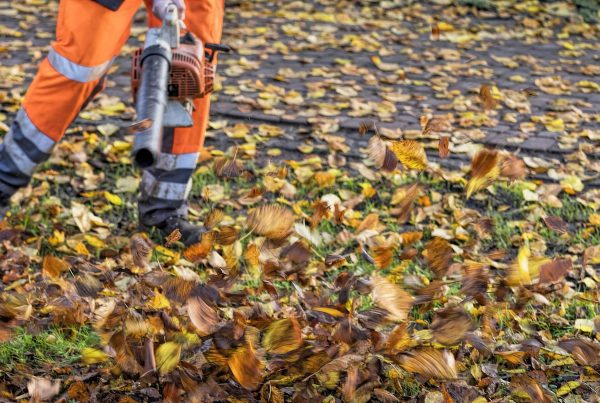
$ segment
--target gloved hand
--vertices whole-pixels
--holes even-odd
[[[168,5],[172,3],[177,7],[180,20],[183,20],[185,16],[185,4],[184,0],[153,0],[152,12],[155,16],[161,20],[163,20],[165,16]]]

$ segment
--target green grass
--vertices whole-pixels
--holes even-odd
[[[572,224],[582,222],[586,222],[593,211],[594,210],[582,204],[573,197],[569,196],[564,196],[559,199],[562,203],[562,207],[558,208],[549,208],[545,211],[550,215],[561,217],[566,222]]]
[[[48,365],[61,366],[73,364],[80,359],[80,353],[83,348],[96,346],[99,342],[99,338],[89,327],[85,326],[78,329],[53,327],[36,335],[32,335],[22,328],[18,329],[15,336],[9,341],[0,344],[0,372],[10,371],[20,364],[33,368],[40,368]]]
[[[519,234],[519,229],[514,226],[510,225],[508,221],[502,213],[490,212],[489,216],[492,220],[493,224],[491,238],[484,240],[483,244],[486,249],[502,249],[507,250],[512,248],[512,239],[514,236]]]

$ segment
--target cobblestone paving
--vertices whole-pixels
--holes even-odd
[[[451,158],[442,163],[458,167],[468,160],[474,142],[544,159],[561,166],[584,153],[593,162],[600,154],[600,45],[597,39],[598,27],[583,23],[576,14],[549,3],[503,2],[508,6],[490,11],[452,5],[445,0],[423,2],[399,1],[367,2],[334,1],[228,2],[223,42],[233,47],[234,53],[220,56],[221,91],[214,95],[212,127],[207,145],[223,149],[231,146],[266,142],[257,148],[257,156],[297,156],[299,151],[321,155],[337,152],[352,158],[361,158],[365,140],[359,138],[357,127],[364,120],[377,122],[388,135],[424,139],[433,153],[439,134],[421,135],[420,116],[445,115],[451,120]],[[9,39],[0,54],[4,89],[3,109],[10,119],[16,108],[15,100],[22,95],[51,39],[55,2],[43,7],[22,5],[17,15],[11,15],[7,2],[0,2],[0,22],[4,39]],[[113,68],[107,91],[77,123],[89,126],[91,119],[107,120],[107,115],[94,115],[94,108],[116,102],[114,96],[129,100],[129,54],[142,37],[144,14],[141,10],[136,19],[131,39]],[[491,85],[499,104],[493,111],[484,112],[477,94],[482,83]],[[593,178],[585,164],[571,171]],[[129,107],[117,117],[127,120],[133,116]],[[439,37],[432,34],[432,25],[439,28]],[[236,123],[250,129],[235,131]]]

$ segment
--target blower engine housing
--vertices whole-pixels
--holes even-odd
[[[180,46],[172,50],[172,60],[167,89],[168,93],[168,98],[172,100],[187,100],[203,97],[213,91],[215,75],[215,68],[212,62],[213,56],[216,51],[213,47],[221,45],[209,45],[205,47],[201,40],[188,32],[181,39]],[[143,48],[139,48],[134,52],[131,72],[132,92],[135,100],[137,94],[141,76]]]

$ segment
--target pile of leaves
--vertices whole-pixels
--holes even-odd
[[[204,150],[195,173],[189,218],[209,228],[200,243],[184,248],[177,230],[162,240],[154,234],[136,233],[135,200],[140,175],[130,167],[131,133],[122,133],[114,122],[88,125],[103,118],[132,119],[132,109],[116,96],[102,96],[81,114],[85,124],[73,128],[27,188],[15,195],[10,217],[0,225],[0,395],[5,400],[114,401],[266,401],[425,401],[429,402],[540,401],[594,401],[600,390],[600,304],[598,268],[600,261],[600,191],[587,186],[600,168],[590,156],[598,139],[596,114],[581,111],[589,104],[561,98],[541,117],[531,112],[532,88],[513,90],[485,82],[466,95],[448,88],[460,75],[489,75],[477,60],[455,63],[461,52],[443,46],[410,55],[412,59],[442,60],[445,66],[403,67],[381,59],[390,55],[383,45],[388,39],[409,44],[419,36],[383,18],[387,14],[419,20],[432,40],[477,46],[504,27],[463,28],[460,23],[478,2],[461,2],[458,8],[448,7],[442,17],[456,19],[454,25],[430,18],[417,3],[393,1],[335,14],[327,0],[316,13],[307,2],[291,2],[275,13],[294,22],[280,27],[293,42],[278,42],[269,48],[283,54],[323,48],[322,40],[360,54],[370,52],[371,70],[337,58],[335,67],[315,67],[308,72],[281,67],[276,78],[280,83],[307,79],[307,94],[250,79],[232,82],[232,78],[260,69],[252,54],[273,55],[259,51],[273,32],[260,27],[239,27],[245,53],[240,60],[225,60],[224,94],[234,96],[239,110],[293,119],[305,114],[311,126],[289,133],[279,125],[222,119],[209,122],[214,134],[221,130],[236,146]],[[346,144],[336,116],[342,115],[388,121],[401,114],[395,105],[424,98],[389,87],[405,81],[419,87],[428,73],[436,96],[451,103],[413,115],[419,130],[392,130],[368,119],[359,124],[356,147]],[[574,151],[557,164],[548,156],[518,154],[477,144],[486,129],[495,127],[502,111],[502,122],[520,122],[512,142],[517,145],[541,128],[560,133],[559,144]],[[527,17],[517,19],[524,29],[507,31],[507,36],[545,38],[556,14],[543,14],[537,22],[538,2],[499,2],[499,14],[527,8]],[[535,85],[546,95],[597,92],[597,84],[585,77],[597,75],[597,69],[590,64],[569,68],[586,76],[573,83],[550,76],[536,78]],[[0,69],[3,79],[0,101],[6,114],[17,111],[26,75],[24,64]],[[1,16],[24,16],[18,28],[35,27],[40,10],[54,15],[57,4],[28,0],[3,9]],[[596,29],[573,18],[558,36],[582,36],[582,42],[562,41],[565,57],[581,55]],[[539,74],[564,73],[530,58],[493,56],[494,61],[515,70],[525,61]],[[382,102],[363,99],[357,76],[381,89]],[[44,54],[30,42],[14,39],[1,52],[27,49],[36,60]],[[239,15],[249,19],[269,2],[242,2]],[[457,152],[470,155],[470,166],[445,165]],[[356,35],[349,27],[355,20],[370,30]],[[1,25],[2,34],[20,38],[24,33]],[[264,144],[281,136],[288,150]],[[573,8],[562,1],[556,8],[557,16]],[[530,85],[522,75],[513,74],[509,81]],[[342,40],[331,34],[338,18]],[[0,114],[0,130],[6,131],[6,115]],[[318,21],[319,30],[300,29]],[[38,39],[47,39],[47,32],[36,32]]]
[[[84,206],[73,203],[71,215],[84,234],[82,240],[68,239],[57,229],[51,242],[55,251],[40,258],[33,250],[27,233],[4,222],[0,235],[6,252],[0,264],[5,285],[0,302],[2,338],[7,342],[21,326],[34,333],[52,326],[77,328],[90,325],[102,340],[97,346],[81,348],[79,361],[57,373],[67,374],[77,368],[86,375],[67,378],[66,384],[21,372],[4,385],[6,396],[15,397],[26,388],[33,399],[47,399],[64,390],[64,399],[111,401],[121,393],[168,401],[212,401],[232,398],[265,401],[343,399],[347,401],[396,401],[420,395],[420,384],[429,389],[428,398],[444,401],[486,401],[507,394],[535,401],[549,401],[574,391],[584,396],[593,396],[600,380],[593,368],[600,366],[600,345],[582,334],[597,334],[600,320],[577,319],[574,327],[582,333],[559,336],[536,325],[537,315],[549,315],[543,323],[564,325],[565,300],[576,298],[597,303],[597,291],[580,292],[580,281],[600,260],[600,246],[591,246],[578,253],[546,256],[536,234],[525,231],[518,239],[518,251],[483,248],[482,241],[493,233],[493,222],[457,199],[441,200],[418,181],[394,189],[389,214],[398,225],[397,230],[388,229],[377,212],[362,213],[356,208],[375,195],[367,187],[357,196],[343,200],[334,191],[311,200],[263,202],[264,186],[271,181],[281,181],[280,194],[289,182],[287,169],[268,165],[262,172],[263,186],[253,188],[236,201],[242,208],[236,218],[214,207],[203,222],[209,230],[198,244],[182,249],[178,230],[157,244],[146,234],[135,234],[126,242],[99,243],[95,257],[83,242],[94,245],[93,225],[102,227],[102,221]],[[366,149],[372,164],[388,179],[415,175],[408,170],[430,170],[432,176],[445,174],[429,166],[422,145],[415,140],[387,140],[372,123],[361,124],[361,134],[372,133]],[[496,181],[523,179],[525,166],[518,158],[484,148],[473,157],[469,180],[464,182],[465,200]],[[214,172],[223,182],[247,173],[235,155],[215,160]],[[553,232],[568,234],[569,225],[556,215],[538,218]],[[422,130],[436,130],[429,120]],[[449,207],[451,215],[436,217]],[[444,154],[444,141],[440,139],[440,154]],[[39,263],[41,270],[26,270]],[[597,213],[592,218],[597,232]],[[451,218],[451,226],[441,224]]]

